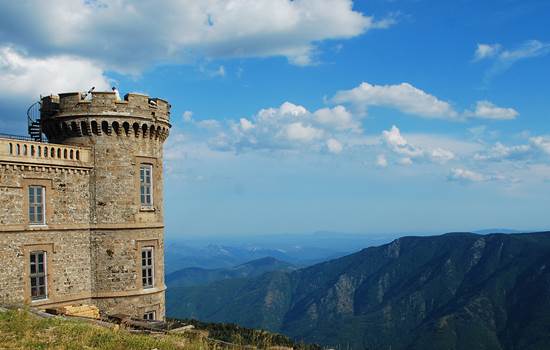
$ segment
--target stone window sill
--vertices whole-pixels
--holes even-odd
[[[48,225],[46,224],[30,224],[28,225],[30,230],[36,229],[38,230],[43,229],[47,229],[48,227]]]
[[[142,212],[154,212],[157,210],[153,207],[141,207],[140,210]]]

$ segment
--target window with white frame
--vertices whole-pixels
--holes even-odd
[[[154,247],[144,247],[141,252],[142,278],[142,282],[143,288],[150,288],[154,287]]]
[[[152,188],[153,190],[152,175],[152,165],[148,164],[140,164],[140,202],[142,208],[151,208],[153,205],[153,195]]]
[[[30,253],[30,275],[31,299],[34,300],[47,299],[47,273],[46,256],[46,252],[42,251],[36,251]]]
[[[45,225],[45,187],[41,186],[29,186],[28,191],[29,200],[28,201],[29,205],[28,209],[29,209],[28,213],[29,223],[33,225]]]
[[[150,312],[146,312],[143,316],[143,319],[151,321],[156,320],[156,312],[154,311],[148,311]]]

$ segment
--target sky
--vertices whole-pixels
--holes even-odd
[[[122,93],[139,92],[170,100],[172,130],[164,149],[166,234],[170,237],[205,235],[252,235],[325,231],[371,234],[403,232],[437,233],[498,227],[532,230],[550,229],[550,2],[543,0],[431,0],[224,0],[100,1],[57,0],[45,1],[0,1],[0,132],[22,134],[26,132],[25,109],[42,95],[67,91],[109,90],[114,84]]]

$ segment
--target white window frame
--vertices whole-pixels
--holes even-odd
[[[47,268],[48,270],[47,261],[47,251],[32,251],[29,255],[29,272],[30,294],[32,302],[39,301],[48,300],[48,279]],[[40,277],[44,277],[44,282],[43,286],[44,290],[44,294],[37,296],[33,296],[33,288],[38,288],[41,286],[36,283],[35,287],[32,284],[32,280],[40,278]],[[43,257],[43,272],[38,272],[38,268],[39,264],[38,261],[38,257],[41,253]],[[37,257],[33,265],[32,259],[33,254]],[[36,272],[32,273],[32,266],[35,265],[35,271]]]
[[[147,311],[149,312],[145,312],[143,316],[143,319],[148,321],[152,321],[156,320],[156,311]]]
[[[46,225],[46,190],[44,186],[36,185],[30,185],[27,192],[28,200],[28,210],[27,215],[28,217],[29,225],[42,226]],[[33,220],[31,213],[31,208],[35,209],[34,210],[34,220],[38,214],[37,208],[40,207],[41,211],[40,213],[42,217],[42,221]],[[41,203],[37,203],[36,200],[37,197],[36,193],[37,189],[39,191],[41,199]],[[33,201],[31,201],[31,188],[34,194],[33,197]]]
[[[154,247],[149,246],[141,248],[141,268],[142,272],[141,276],[142,280],[142,285],[144,289],[154,288],[155,284],[155,262]],[[149,264],[147,260],[150,258],[146,255],[150,252],[150,257],[151,263]],[[148,281],[151,280],[151,283]]]
[[[153,187],[153,167],[151,164],[143,163],[140,166],[140,202],[141,208],[146,209],[152,209],[154,201],[153,192],[154,194]],[[147,170],[149,174],[149,183],[146,182],[147,177]],[[149,198],[149,203],[147,203],[147,198]],[[147,189],[149,190],[149,193],[146,193]]]

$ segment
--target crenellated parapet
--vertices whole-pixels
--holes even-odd
[[[147,95],[132,93],[125,95],[123,100],[117,100],[115,92],[92,92],[91,99],[81,93],[75,92],[48,96],[42,98],[41,112],[42,130],[50,140],[61,141],[69,138],[106,135],[131,136],[163,141],[168,137],[170,126],[170,105],[167,101],[157,98],[151,98]]]

